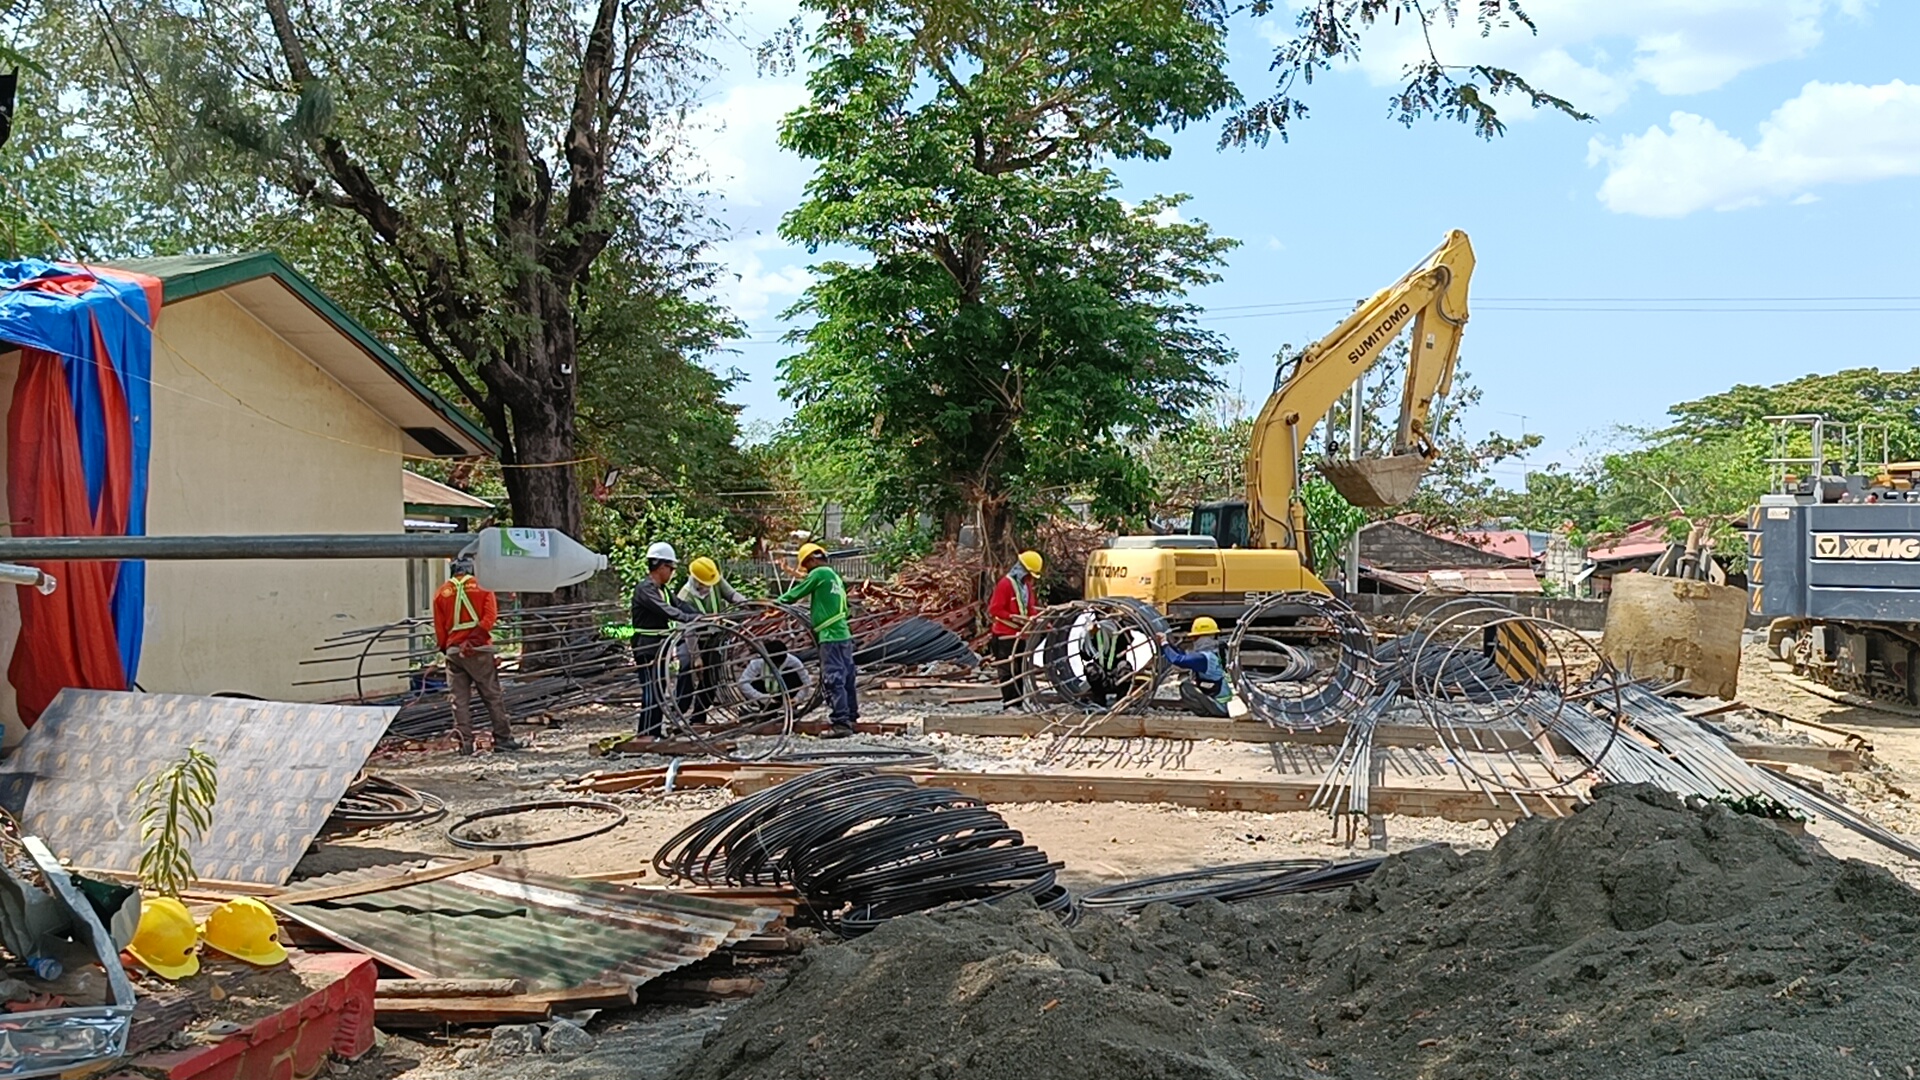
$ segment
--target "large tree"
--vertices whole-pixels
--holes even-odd
[[[785,392],[798,403],[797,423],[812,445],[859,461],[871,509],[894,514],[921,507],[938,513],[951,533],[963,522],[977,523],[990,551],[1001,554],[1012,544],[1013,503],[1034,507],[1071,491],[1091,494],[1108,513],[1143,509],[1146,478],[1123,446],[1123,435],[1171,422],[1204,399],[1227,352],[1217,337],[1195,326],[1183,292],[1210,279],[1228,243],[1178,216],[1178,198],[1125,204],[1102,161],[1168,154],[1157,132],[1204,117],[1235,98],[1224,72],[1223,28],[1181,0],[808,0],[822,23],[812,45],[811,102],[785,120],[782,143],[817,163],[804,203],[784,220],[783,236],[812,248],[851,248],[865,258],[828,261],[794,313],[816,320],[797,336],[806,349],[783,363]]]
[[[179,215],[211,220],[231,235],[236,214],[263,218],[311,255],[302,265],[380,310],[387,324],[403,329],[424,365],[473,409],[502,446],[503,479],[516,522],[581,532],[582,514],[576,478],[582,422],[621,432],[635,423],[619,398],[638,388],[672,390],[641,369],[660,355],[697,353],[728,332],[723,314],[681,303],[702,277],[695,256],[703,236],[680,169],[679,125],[706,62],[700,47],[721,25],[703,0],[372,0],[347,6],[242,0],[219,5],[161,0],[118,13],[102,6],[99,27],[129,114],[165,165]],[[581,394],[606,389],[583,417]]]

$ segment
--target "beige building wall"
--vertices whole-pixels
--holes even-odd
[[[163,308],[153,356],[153,426],[147,525],[151,536],[320,533],[400,533],[403,528],[401,432],[224,294],[211,292]],[[406,613],[406,567],[400,560],[261,561],[150,562],[146,589],[146,637],[137,682],[148,692],[240,692],[277,700],[323,700],[351,693],[351,686],[295,686],[321,674],[300,664],[322,640],[346,630],[401,619]],[[0,673],[19,630],[17,601],[9,587],[0,601]],[[22,736],[10,685],[0,690],[0,713],[10,746]],[[18,360],[0,356],[0,401],[10,401]],[[0,476],[4,476],[4,440],[0,440]]]

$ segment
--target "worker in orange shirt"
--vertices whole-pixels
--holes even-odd
[[[512,738],[491,635],[498,616],[496,596],[474,581],[472,559],[463,556],[452,561],[450,578],[436,593],[433,603],[435,642],[444,656],[454,708],[454,728],[461,756],[473,755],[475,749],[470,706],[472,693],[476,686],[490,716],[494,752],[517,750],[522,746]]]

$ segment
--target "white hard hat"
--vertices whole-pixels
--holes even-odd
[[[646,559],[653,561],[678,562],[677,555],[671,544],[662,541],[653,543],[646,551]]]

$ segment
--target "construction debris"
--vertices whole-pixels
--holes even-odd
[[[900,1076],[1098,1080],[1121,1076],[1359,1078],[1416,1075],[1447,1080],[1472,1078],[1899,1077],[1920,1058],[1920,980],[1905,959],[1920,949],[1920,897],[1880,869],[1810,853],[1766,821],[1638,786],[1608,789],[1570,820],[1523,822],[1485,854],[1428,848],[1389,858],[1367,883],[1327,896],[1150,910],[1131,922],[1091,914],[1072,930],[1047,915],[1002,906],[898,921],[863,939],[805,957],[789,981],[746,1004],[674,1076],[675,1080],[772,1080],[798,1076]]]
[[[526,995],[383,998],[382,1019],[408,1016],[430,1022],[476,1022],[546,1014],[555,1004],[630,1002],[639,986],[765,929],[783,916],[777,908],[694,895],[682,895],[502,868],[478,867],[431,879],[419,875],[390,888],[391,873],[375,870],[337,874],[304,883],[315,887],[270,901],[279,912],[344,947],[371,955],[388,966],[419,979],[510,980],[525,984]],[[351,893],[337,891],[366,885],[375,887]]]
[[[195,746],[217,761],[219,786],[210,829],[192,851],[200,880],[283,885],[395,716],[393,708],[284,703],[244,699],[66,689],[58,695],[13,755],[0,765],[0,804],[17,817],[25,831],[47,836],[76,868],[132,874],[138,871],[144,847],[137,812],[127,810],[128,792]]]

